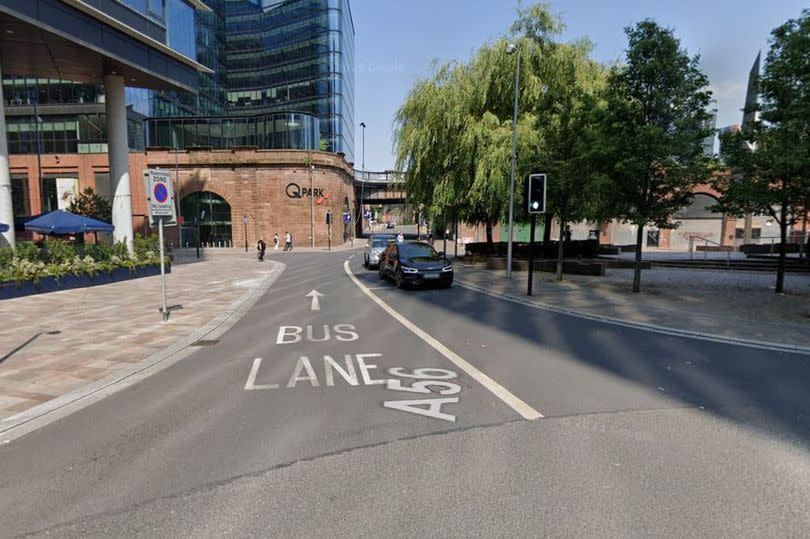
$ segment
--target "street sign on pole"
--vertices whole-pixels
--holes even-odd
[[[166,290],[165,257],[164,224],[175,225],[177,221],[170,171],[155,169],[149,169],[144,172],[145,182],[145,190],[147,198],[147,204],[150,220],[152,227],[157,221],[159,236],[161,282],[161,311],[164,322],[168,321],[169,313],[167,305]]]
[[[342,216],[343,218],[343,222],[344,224],[348,224],[351,223],[351,214],[347,212],[344,212]]]
[[[175,204],[170,171],[157,169],[147,169],[144,173],[145,189],[147,200],[147,207],[150,219],[150,225],[154,227],[159,219],[166,225],[176,225],[177,221],[176,208]]]

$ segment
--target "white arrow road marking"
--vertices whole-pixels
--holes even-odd
[[[311,292],[306,295],[306,297],[312,297],[311,306],[311,311],[320,311],[319,297],[323,297],[323,295],[316,290],[312,290]]]

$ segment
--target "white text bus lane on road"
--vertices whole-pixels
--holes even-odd
[[[455,423],[457,417],[447,411],[446,406],[460,403],[461,385],[450,381],[458,377],[457,373],[443,368],[415,368],[391,367],[386,372],[392,378],[376,378],[384,357],[379,353],[356,353],[352,354],[324,354],[320,357],[315,357],[310,354],[299,356],[288,377],[275,383],[257,383],[263,359],[259,357],[253,360],[244,391],[273,390],[293,390],[303,384],[318,388],[345,384],[350,387],[384,385],[387,390],[405,393],[438,396],[427,398],[406,398],[412,395],[401,395],[405,398],[383,401],[383,407],[390,409]],[[304,343],[351,342],[358,341],[360,336],[354,325],[346,324],[316,326],[279,326],[276,342],[279,346],[292,346]]]

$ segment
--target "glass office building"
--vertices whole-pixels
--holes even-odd
[[[119,16],[132,18],[144,33],[164,40],[171,47],[210,68],[213,73],[198,73],[199,93],[126,88],[126,100],[130,113],[130,149],[137,150],[149,146],[173,147],[206,146],[218,148],[250,145],[261,148],[320,149],[345,154],[346,161],[354,162],[354,30],[349,0],[201,0],[211,11],[194,11],[191,0],[88,0],[116,10]],[[103,87],[55,80],[10,77],[3,81],[7,112],[11,112],[9,140],[11,154],[35,152],[37,137],[42,151],[92,153],[106,150],[103,111],[104,96]],[[189,17],[195,18],[195,33],[175,31],[189,24]],[[44,105],[73,105],[72,109],[46,110]],[[37,123],[31,103],[42,105]],[[150,119],[139,126],[139,116]],[[60,116],[44,121],[45,115],[56,115]],[[183,119],[190,117],[199,118],[192,123]],[[27,106],[12,112],[15,105]]]
[[[257,114],[295,111],[316,115],[320,120],[321,139],[328,151],[344,153],[348,161],[354,161],[354,29],[349,0],[224,0],[226,89],[226,110],[228,114]]]

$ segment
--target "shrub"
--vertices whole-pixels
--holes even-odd
[[[111,245],[103,243],[98,243],[85,245],[83,252],[84,256],[88,256],[98,262],[105,262],[109,261],[113,254],[113,249]]]
[[[117,257],[120,259],[125,259],[130,257],[129,252],[125,243],[123,242],[116,242],[112,247],[112,257]]]
[[[134,240],[134,253],[137,258],[150,258],[156,254],[159,254],[160,248],[159,238],[155,235],[141,236],[140,234],[136,234]]]
[[[14,250],[10,247],[4,247],[0,249],[0,270],[9,268],[13,259],[15,255]]]
[[[31,262],[35,262],[43,260],[42,254],[40,248],[32,242],[18,242],[16,245],[16,256],[17,258]]]
[[[76,248],[70,243],[60,240],[49,239],[46,243],[47,261],[54,263],[60,263],[70,261],[77,256]]]

